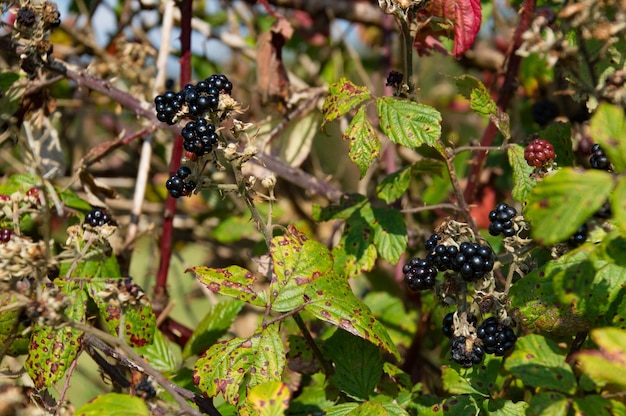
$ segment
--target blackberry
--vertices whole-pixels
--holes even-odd
[[[157,118],[160,121],[171,125],[175,124],[174,120],[177,114],[182,109],[183,102],[181,94],[178,94],[173,91],[166,91],[164,94],[156,96],[154,100],[156,110]]]
[[[570,247],[575,248],[581,245],[586,241],[588,234],[588,228],[586,224],[582,224],[576,231],[568,240],[567,243]]]
[[[166,187],[172,197],[176,199],[181,197],[189,195],[195,190],[196,186],[195,182],[191,181],[186,182],[180,177],[176,175],[172,175],[166,182]]]
[[[20,8],[17,13],[16,20],[19,26],[25,27],[29,27],[33,26],[36,22],[36,16],[35,11],[31,8],[25,6]]]
[[[204,119],[199,119],[196,121],[189,121],[182,130],[181,134],[184,140],[183,146],[186,151],[193,153],[198,156],[201,156],[211,152],[218,142],[218,136],[214,125],[210,124]]]
[[[437,269],[441,271],[445,271],[450,269],[455,270],[454,265],[454,260],[459,253],[459,249],[453,245],[446,246],[448,245],[439,244],[430,253],[428,257],[433,263]]]
[[[5,243],[9,242],[12,235],[12,230],[4,228],[2,229],[0,229],[0,241],[1,243]]]
[[[451,313],[446,314],[442,322],[442,330],[443,334],[449,338],[451,338],[454,334],[454,312],[449,312]]]
[[[531,112],[533,120],[542,127],[547,125],[559,115],[559,110],[556,104],[549,100],[541,100],[534,103],[531,108]]]
[[[190,168],[186,166],[180,166],[176,173],[176,176],[183,180],[187,178],[192,172]]]
[[[468,368],[475,364],[479,364],[483,359],[485,351],[481,346],[476,343],[473,343],[464,336],[460,336],[452,339],[451,344],[451,350],[452,360],[460,364],[461,367]]]
[[[113,222],[107,211],[101,208],[94,208],[86,214],[84,224],[87,224],[93,227],[103,226],[106,224],[110,225],[114,223]]]
[[[506,237],[512,237],[515,233],[512,220],[517,214],[515,209],[505,203],[501,203],[496,206],[494,210],[490,211],[489,216],[490,225],[489,226],[489,233],[494,236],[502,234]]]
[[[591,167],[594,169],[610,171],[611,169],[610,162],[607,157],[604,151],[598,144],[594,144],[591,149],[592,154],[589,160]]]
[[[387,77],[385,85],[390,86],[397,89],[400,88],[403,81],[403,74],[400,72],[393,70],[392,70]]]
[[[485,353],[494,354],[497,356],[502,356],[513,347],[517,339],[517,338],[512,328],[506,325],[501,324],[493,317],[491,317],[486,320],[477,328],[477,337],[482,340],[483,347]]]
[[[187,84],[180,93],[185,103],[187,104],[189,113],[194,116],[198,116],[209,110],[216,110],[219,103],[219,92],[215,89],[200,89],[196,86],[189,84]]]
[[[210,88],[215,88],[219,92],[223,92],[230,95],[233,87],[232,84],[225,75],[221,74],[214,74],[205,80]]]
[[[524,157],[527,162],[530,166],[539,167],[544,165],[555,159],[556,155],[553,147],[548,141],[540,139],[534,139],[525,149],[524,153]]]
[[[436,278],[438,272],[436,268],[429,259],[413,258],[403,266],[404,279],[410,289],[414,291],[424,290],[433,288],[435,284]]]
[[[493,269],[495,258],[494,254],[489,246],[485,246],[475,243],[464,242],[460,245],[458,255],[453,259],[452,269],[460,273],[464,280],[469,281],[477,280],[481,278]]]
[[[431,253],[438,244],[440,239],[440,237],[436,234],[434,233],[430,235],[430,236],[425,243],[425,248],[427,252]]]

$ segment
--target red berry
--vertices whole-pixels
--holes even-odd
[[[526,147],[524,153],[524,157],[527,162],[530,166],[539,167],[555,159],[556,155],[553,147],[548,141],[540,139],[535,139]]]
[[[9,229],[3,229],[0,229],[0,242],[5,243],[6,243],[10,240],[12,233],[13,232]]]
[[[1,194],[0,195],[0,201],[2,202],[6,202],[11,201],[11,197],[9,195]]]
[[[41,204],[42,202],[42,198],[41,198],[39,189],[35,187],[31,188],[25,193],[26,197],[31,197],[35,199],[37,204]]]

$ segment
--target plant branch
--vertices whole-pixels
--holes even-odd
[[[444,157],[455,197],[456,198],[459,210],[464,217],[467,223],[474,232],[474,233],[478,234],[478,228],[472,216],[471,215],[469,206],[465,198],[459,182],[454,163],[454,152],[446,148],[445,151]]]
[[[327,377],[328,377],[334,374],[334,370],[331,365],[324,357],[321,351],[315,342],[308,329],[302,317],[298,314],[294,314],[293,317],[302,333],[307,343],[311,348],[314,354],[320,362],[325,372]]]
[[[434,210],[445,209],[456,211],[461,211],[460,207],[454,204],[450,203],[440,203],[442,204],[428,205],[421,207],[402,209],[401,212],[404,213],[415,213]]]

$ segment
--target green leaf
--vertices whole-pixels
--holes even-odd
[[[472,384],[470,379],[463,378],[456,369],[447,366],[443,366],[442,371],[442,379],[445,390],[452,394],[476,394],[485,397],[489,397],[488,393],[486,394],[476,389]]]
[[[598,350],[584,351],[576,355],[582,367],[581,370],[600,386],[604,386],[608,384],[616,386],[621,389],[626,388],[626,331],[621,329],[608,327],[604,328],[594,329],[591,333],[591,337],[598,347]]]
[[[424,144],[434,147],[441,135],[441,115],[437,110],[430,106],[392,97],[381,97],[376,100],[378,114],[381,119],[380,124],[383,131],[389,138],[392,142],[409,147],[414,148],[418,147]]]
[[[76,267],[72,269],[73,263],[62,263],[60,269],[60,276],[66,276],[71,271],[70,277],[85,279],[100,278],[115,278],[121,275],[119,265],[115,256],[109,251],[110,247],[105,247],[89,248],[89,254],[85,260],[77,259]]]
[[[12,356],[22,355],[28,353],[30,342],[30,335],[23,332],[26,328],[19,317],[22,313],[22,306],[11,308],[10,305],[20,304],[15,294],[8,292],[4,292],[0,294],[0,328],[0,346],[7,355]],[[11,343],[9,347],[4,344],[8,342]]]
[[[512,194],[513,198],[523,204],[525,204],[530,193],[537,181],[531,176],[534,171],[533,167],[529,166],[524,157],[524,148],[517,144],[510,144],[508,150],[508,157],[510,165],[513,171],[513,187]]]
[[[526,411],[528,407],[527,403],[523,401],[514,402],[501,398],[492,399],[482,402],[482,406],[486,413],[491,416],[526,416]]]
[[[266,383],[259,384],[251,388],[246,398],[245,406],[241,413],[242,415],[279,416],[284,415],[289,405],[290,393],[288,386],[280,381],[274,381]]]
[[[566,353],[560,350],[555,342],[543,336],[532,334],[520,338],[515,345],[515,349],[511,355],[505,362],[505,368],[515,376],[519,378],[525,385],[558,391],[572,395],[576,389],[576,379],[571,368],[565,361]]]
[[[181,367],[182,359],[179,348],[175,350],[178,346],[169,341],[161,331],[155,331],[152,343],[136,348],[136,351],[145,359],[149,362],[151,367],[163,373],[173,374]]]
[[[616,414],[613,409],[613,405],[610,399],[597,395],[586,395],[588,396],[574,398],[573,406],[577,415],[611,416],[615,416]]]
[[[612,214],[616,224],[621,230],[622,232],[626,234],[626,177],[622,177],[624,176],[618,178],[617,184],[611,196],[611,208]]]
[[[366,219],[362,217],[360,212],[355,211],[345,224],[342,237],[338,245],[334,247],[332,252],[334,259],[334,264],[335,272],[349,277],[353,277],[357,276],[363,272],[371,270],[374,266],[377,255],[376,247],[374,245],[373,229]]]
[[[569,401],[567,397],[560,393],[556,392],[542,392],[535,395],[531,398],[526,414],[529,416],[542,416],[546,415],[555,416],[565,416],[568,414],[569,406]]]
[[[197,326],[188,342],[186,344],[183,351],[183,358],[186,359],[193,355],[200,354],[216,342],[226,333],[231,326],[234,320],[244,305],[241,301],[234,300],[232,301],[222,301],[216,304],[210,306],[204,318]]]
[[[288,349],[287,358],[290,369],[301,374],[315,374],[321,370],[320,362],[314,354],[312,349],[305,338],[302,336],[290,334],[288,338]]]
[[[273,278],[270,286],[271,302],[272,309],[279,312],[286,312],[294,309],[302,305],[304,291],[311,282],[333,270],[333,259],[328,249],[322,244],[314,240],[310,240],[293,226],[289,226],[286,234],[272,239],[270,246],[270,252],[273,261],[275,278]]]
[[[400,211],[386,207],[378,207],[372,209],[372,217],[365,217],[374,229],[374,243],[379,254],[382,258],[393,264],[397,263],[406,250],[408,242],[408,237],[403,215]],[[364,214],[369,214],[367,210],[364,210]]]
[[[223,341],[211,346],[201,358],[196,361],[194,368],[194,381],[202,393],[210,397],[214,397],[220,393],[224,396],[225,401],[233,405],[238,405],[240,398],[240,393],[256,385],[272,381],[280,381],[285,365],[285,349],[276,325],[271,325],[248,338],[234,338],[228,341]]]
[[[358,86],[349,81],[345,78],[341,78],[337,83],[331,85],[329,89],[329,94],[324,103],[322,110],[324,117],[322,127],[326,124],[344,115],[365,101],[373,98],[369,90],[364,86]]]
[[[534,187],[529,198],[529,202],[524,214],[526,218],[532,225],[531,231],[534,238],[541,244],[547,245],[563,241],[570,237],[576,230],[580,226],[598,210],[606,200],[613,186],[613,181],[610,174],[602,171],[588,170],[583,172],[569,168],[562,168],[552,175],[545,178]]]
[[[77,357],[81,342],[82,332],[72,329],[68,326],[58,328],[51,326],[35,326],[31,339],[29,353],[24,366],[35,385],[37,389],[51,386],[65,375],[68,367]],[[55,287],[51,284],[46,287],[47,294],[56,298],[61,297],[55,294],[57,286],[67,298],[69,306],[64,310],[68,319],[82,323],[86,321],[87,295],[78,283],[64,280],[59,278],[55,280]]]
[[[481,413],[474,397],[470,395],[458,395],[447,398],[439,402],[428,396],[420,396],[415,399],[413,407],[414,406],[419,416],[439,416],[443,415],[466,416],[475,416]]]
[[[89,403],[85,404],[75,411],[74,416],[150,416],[151,413],[146,404],[142,399],[127,394],[113,393],[109,393],[97,397]]]
[[[510,139],[510,121],[508,115],[500,110],[488,90],[482,82],[473,76],[467,75],[454,77],[458,89],[461,94],[470,101],[470,108],[479,115],[489,118],[503,135],[506,139]]]
[[[10,72],[4,72],[0,73],[0,90],[4,92],[8,90],[12,84],[20,78],[20,76],[18,73]]]
[[[219,224],[213,228],[212,236],[219,242],[224,244],[235,243],[253,236],[257,233],[257,226],[245,216],[230,216],[220,220]]]
[[[342,416],[346,415],[353,416],[404,416],[409,414],[395,403],[382,403],[367,401],[369,402],[357,403],[343,403],[329,408],[325,414],[328,416]]]
[[[550,124],[546,129],[538,133],[538,137],[549,142],[553,145],[556,156],[556,161],[559,167],[572,166],[574,163],[574,155],[572,149],[572,142],[571,138],[572,134],[571,129],[571,123],[556,122]]]
[[[383,372],[383,362],[380,349],[364,339],[342,330],[337,330],[324,344],[325,355],[334,361],[335,367],[335,374],[330,378],[335,386],[352,398],[359,400],[367,400],[373,392]]]
[[[310,380],[308,384],[303,384],[301,392],[294,398],[292,400],[289,408],[290,414],[297,415],[307,415],[316,414],[330,407],[335,403],[327,396],[325,375],[321,373],[316,373],[311,375]]]
[[[388,204],[392,203],[401,197],[407,190],[410,184],[411,178],[421,175],[436,176],[440,176],[443,168],[442,162],[430,159],[423,159],[411,165],[404,167],[384,178],[382,182],[376,187],[377,196]]]
[[[626,118],[624,114],[624,110],[619,106],[615,106],[607,103],[601,103],[592,117],[590,123],[590,134],[594,141],[600,145],[613,165],[616,172],[621,173],[626,172]]]
[[[360,302],[353,293],[347,281],[334,274],[328,274],[311,283],[304,294],[308,299],[305,309],[319,319],[326,321],[371,342],[375,345],[392,354],[399,360],[400,356],[396,347],[392,342],[382,324],[376,320],[368,307]]]
[[[224,269],[220,268],[211,268],[203,266],[196,266],[186,271],[193,273],[195,277],[209,289],[213,292],[238,299],[255,306],[264,307],[266,303],[266,295],[262,292],[256,292],[254,285],[255,279],[253,274],[244,268],[237,266],[230,266]]]
[[[406,310],[404,301],[400,297],[394,296],[387,292],[370,292],[365,297],[363,301],[371,310],[375,317],[384,325],[394,344],[402,347],[409,348],[417,327],[418,315],[415,309]]]
[[[349,157],[359,167],[360,173],[360,177],[362,180],[369,168],[380,152],[380,142],[372,125],[366,115],[365,106],[361,106],[353,118],[348,128],[344,133],[342,139],[350,141]]]
[[[126,341],[133,346],[141,347],[152,343],[156,325],[156,318],[152,310],[152,305],[139,286],[124,278],[115,279],[105,278],[94,278],[83,282],[91,298],[99,309],[100,318],[112,335],[118,336],[122,325]],[[139,290],[142,296],[131,297],[129,301],[121,303],[118,298],[129,296],[128,283],[133,290]]]

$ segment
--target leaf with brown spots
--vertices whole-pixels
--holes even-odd
[[[623,390],[626,386],[626,331],[616,328],[607,327],[605,328],[596,329],[591,332],[591,337],[598,347],[598,350],[590,350],[584,351],[576,355],[577,361],[582,365],[582,372],[586,374],[600,386],[613,385]]]
[[[108,393],[97,397],[93,400],[77,409],[74,414],[76,416],[100,416],[104,415],[111,416],[148,416],[152,414],[145,403],[141,398],[119,393]]]
[[[211,268],[203,266],[199,266],[186,270],[191,273],[202,283],[206,285],[208,289],[215,293],[236,298],[255,306],[264,307],[266,304],[266,296],[265,292],[256,290],[254,286],[255,278],[251,272],[239,266],[230,266],[226,268]]]
[[[360,171],[360,177],[362,180],[371,165],[378,156],[380,151],[380,141],[372,125],[366,115],[365,106],[361,106],[354,117],[352,119],[348,128],[344,133],[342,139],[350,141],[349,157],[358,167]]]
[[[273,261],[275,276],[270,286],[271,305],[274,311],[285,312],[295,309],[303,304],[303,295],[306,288],[313,281],[327,274],[333,270],[333,259],[328,249],[322,244],[314,240],[309,239],[292,225],[286,234],[273,239],[270,246],[270,252]]]
[[[396,359],[400,360],[399,352],[391,340],[383,325],[377,321],[368,307],[358,300],[352,291],[348,281],[335,274],[329,274],[310,284],[305,293],[310,302],[305,306],[305,310],[322,320],[337,326],[355,335],[365,339],[382,349],[394,355]]]
[[[221,393],[227,402],[236,406],[240,404],[240,394],[257,385],[273,381],[280,381],[285,367],[286,357],[285,347],[278,331],[278,325],[271,325],[261,330],[249,338],[235,338],[215,344],[209,348],[201,358],[196,361],[194,368],[194,382],[202,393],[210,397],[214,397]]]
[[[23,332],[26,328],[24,324],[20,321],[20,316],[22,312],[20,308],[10,309],[9,305],[15,304],[18,300],[16,295],[8,292],[0,293],[0,319],[0,348],[6,348],[6,354],[10,356],[16,356],[28,353],[30,341],[30,336],[28,333],[24,334]],[[10,342],[9,346],[4,345],[6,342]]]
[[[341,78],[337,83],[331,85],[329,89],[329,94],[324,103],[322,111],[324,118],[322,126],[344,115],[364,102],[373,98],[367,87],[362,86],[358,86],[349,81],[345,78]]]
[[[278,381],[273,381],[254,386],[249,392],[244,407],[240,409],[240,415],[245,416],[247,415],[252,416],[274,416],[283,415],[289,406],[290,398],[290,392],[288,387],[285,383]]]
[[[51,386],[65,375],[68,367],[77,356],[81,344],[82,332],[72,329],[68,326],[57,328],[50,326],[36,326],[32,333],[29,353],[24,366],[35,385],[39,389]],[[66,316],[70,319],[85,324],[87,303],[88,298],[86,292],[81,288],[78,283],[65,281],[58,278],[55,283],[68,298],[70,302],[65,311]]]
[[[378,114],[380,118],[380,125],[383,131],[389,138],[394,143],[412,148],[416,148],[424,144],[435,147],[441,135],[441,114],[434,108],[430,106],[414,102],[393,97],[379,97],[376,102]]]

